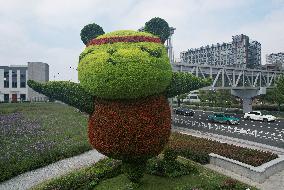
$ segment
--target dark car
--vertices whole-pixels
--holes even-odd
[[[175,114],[183,115],[188,116],[193,116],[194,115],[194,111],[190,109],[184,108],[178,108],[174,110]]]

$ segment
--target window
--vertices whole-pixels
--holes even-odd
[[[5,70],[4,72],[4,76],[5,78],[9,78],[9,71]]]
[[[9,70],[4,70],[4,88],[9,88]]]
[[[12,88],[17,88],[17,71],[16,70],[12,70]]]
[[[17,82],[13,81],[12,82],[12,88],[17,88]]]
[[[20,84],[20,88],[25,88],[26,86],[26,82],[21,82]]]
[[[12,77],[16,77],[15,78],[17,77],[17,72],[18,71],[14,70],[12,72]]]
[[[21,101],[25,101],[26,99],[26,94],[20,94],[20,97]]]
[[[9,102],[9,94],[4,94],[4,102]]]
[[[4,88],[9,88],[9,81],[4,81]]]

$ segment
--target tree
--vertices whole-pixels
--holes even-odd
[[[160,37],[160,38],[163,44],[166,41],[170,35],[170,28],[168,24],[164,19],[158,17],[154,17],[156,18],[153,18],[149,21],[145,23],[144,31],[148,32]]]
[[[275,103],[277,103],[278,107],[279,112],[280,111],[280,107],[284,102],[284,77],[283,75],[279,77],[275,84],[276,84],[276,86],[272,93],[271,92],[270,96]]]
[[[89,41],[105,33],[102,27],[94,23],[93,24],[89,24],[85,26],[84,27],[81,31],[80,35],[81,37],[81,39],[85,45],[87,45]]]

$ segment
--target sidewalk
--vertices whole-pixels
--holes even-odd
[[[204,133],[199,131],[191,130],[193,129],[180,128],[172,127],[172,130],[180,132],[184,134],[192,135],[193,136],[205,138],[218,141],[225,143],[232,144],[238,146],[261,150],[265,151],[269,151],[275,153],[279,155],[284,155],[284,149],[263,144],[253,142],[240,139],[233,138],[215,134],[209,133]],[[252,181],[252,180],[224,169],[220,167],[210,164],[206,164],[205,167],[213,170],[240,181],[256,187],[262,190],[284,190],[284,170],[273,175],[267,179],[266,179],[264,183],[259,183]]]
[[[80,155],[69,158],[56,162],[45,167],[24,173],[20,175],[2,183],[0,183],[0,190],[26,190],[42,182],[55,177],[60,176],[77,169],[84,167],[89,166],[94,163],[103,158],[104,156],[95,150],[91,150],[89,151],[84,153]]]

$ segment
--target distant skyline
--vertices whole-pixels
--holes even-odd
[[[175,58],[179,58],[179,52],[192,48],[197,48],[207,45],[225,42],[230,42],[233,35],[242,34],[248,35],[251,40],[255,40],[261,43],[262,47],[262,64],[265,64],[265,54],[284,52],[284,0],[178,0],[174,1],[164,0],[123,0],[119,1],[103,0],[31,0],[27,1],[17,0],[0,0],[0,65],[21,65],[36,61],[49,63],[50,69],[50,80],[64,80],[69,80],[77,82],[77,73],[76,68],[78,64],[78,57],[85,47],[80,38],[80,30],[86,25],[90,23],[96,23],[103,27],[105,33],[117,30],[128,29],[136,30],[140,28],[149,20],[154,17],[160,17],[166,20],[170,26],[177,28],[173,37],[173,42]]]

